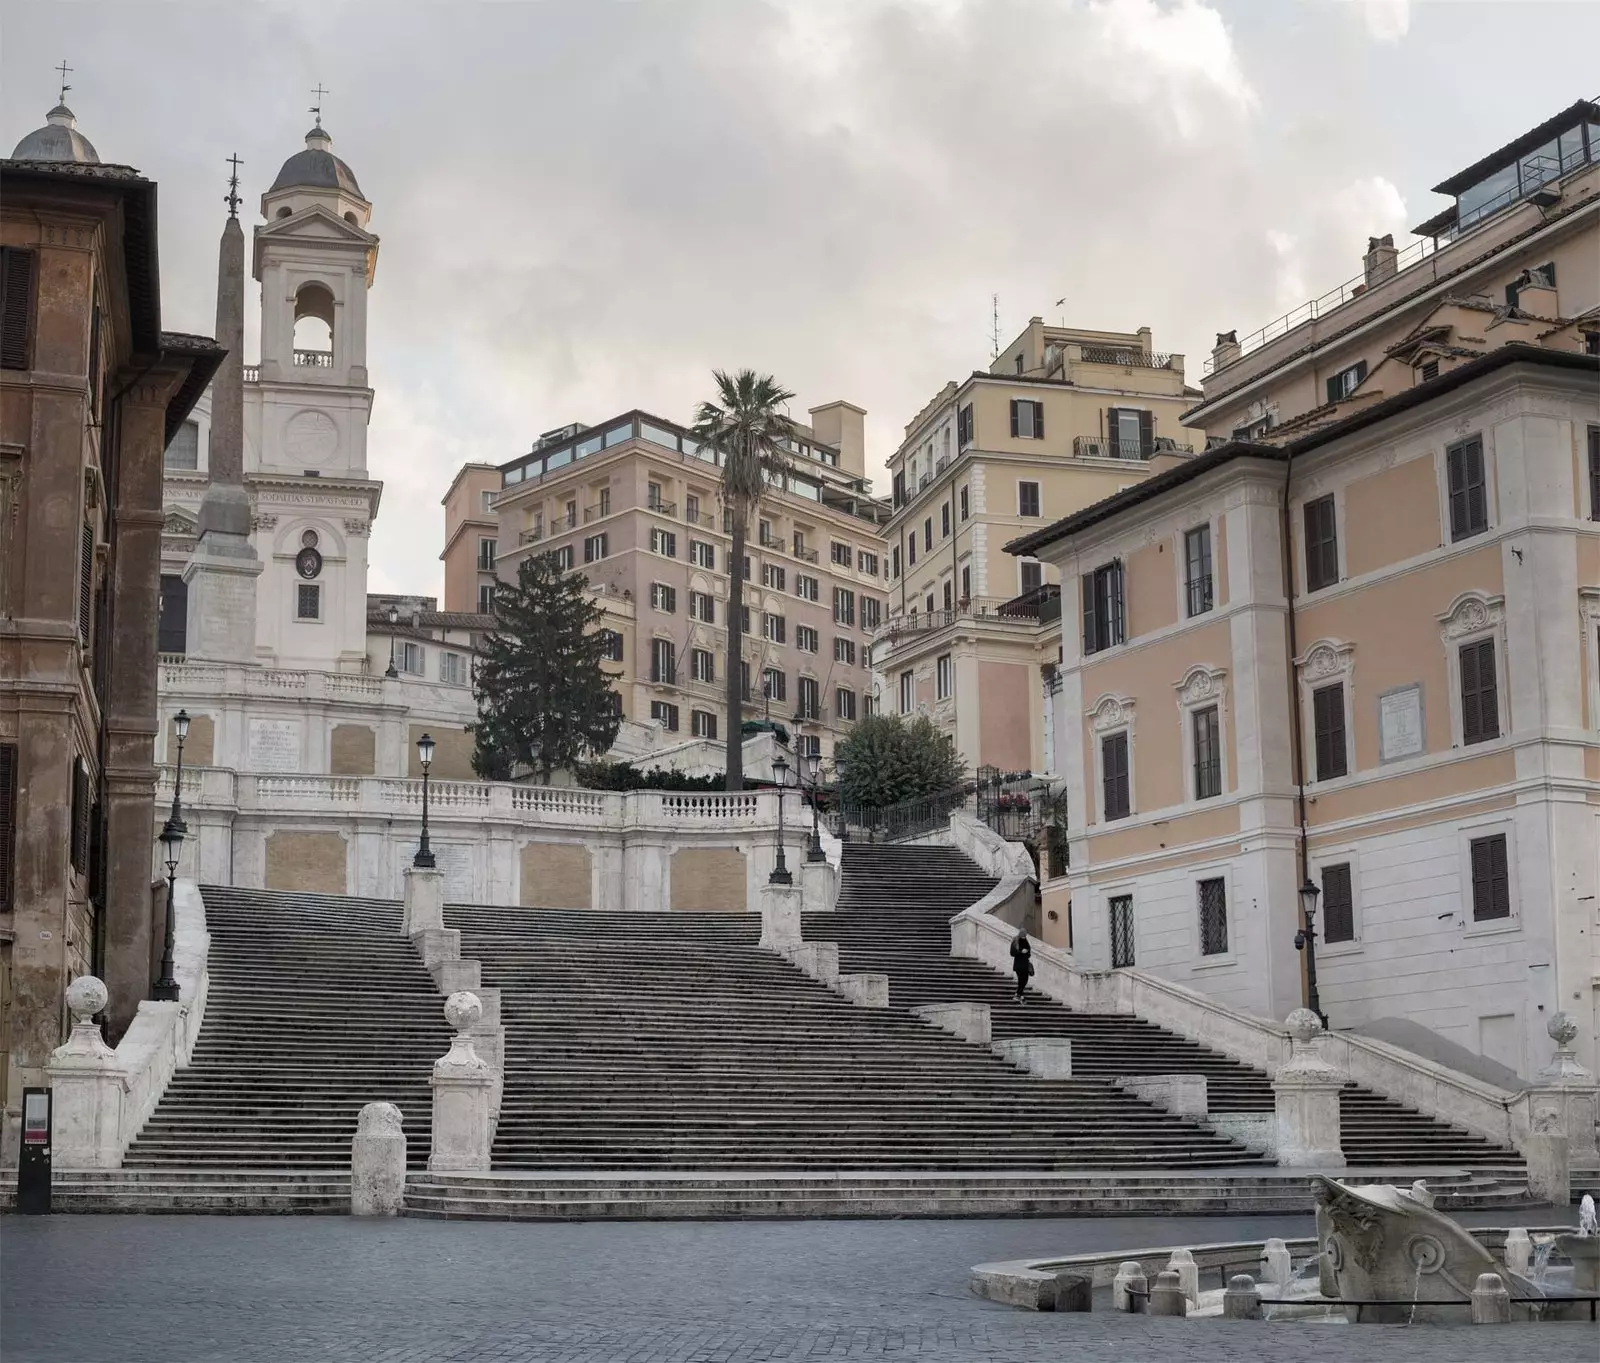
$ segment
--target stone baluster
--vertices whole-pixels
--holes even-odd
[[[104,982],[87,974],[72,981],[66,992],[66,1003],[75,1020],[68,1040],[52,1053],[47,1069],[52,1091],[52,1164],[59,1169],[107,1169],[120,1167],[123,1144],[122,1122],[126,1088],[124,1071],[112,1049],[107,1046],[94,1016],[106,1008],[109,996]]]
[[[1277,1133],[1276,1148],[1278,1163],[1283,1167],[1341,1168],[1345,1163],[1340,1134],[1340,1093],[1346,1077],[1318,1053],[1324,1029],[1319,1016],[1307,1009],[1296,1009],[1285,1019],[1291,1042],[1291,1058],[1280,1067],[1273,1081],[1276,1104]]]
[[[431,1079],[432,1097],[431,1147],[428,1168],[433,1171],[486,1171],[490,1168],[492,1069],[475,1051],[470,1031],[482,1018],[482,1006],[476,995],[465,991],[452,994],[444,1004],[445,1017],[456,1033],[448,1053],[434,1063]]]

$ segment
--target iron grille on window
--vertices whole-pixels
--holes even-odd
[[[1214,705],[1192,712],[1194,756],[1195,796],[1197,800],[1219,797],[1222,792],[1222,772],[1218,710]]]
[[[1109,901],[1109,921],[1111,945],[1111,968],[1127,968],[1135,965],[1135,934],[1132,895],[1113,896]]]
[[[1510,916],[1507,840],[1503,833],[1487,837],[1474,839],[1470,843],[1473,909],[1474,921],[1502,919]]]
[[[1187,616],[1192,617],[1211,611],[1213,604],[1213,582],[1210,528],[1208,524],[1188,531],[1185,536]]]
[[[1462,646],[1459,651],[1462,710],[1462,739],[1464,746],[1499,738],[1497,685],[1493,639],[1483,639]]]
[[[1130,812],[1130,799],[1128,757],[1128,736],[1125,732],[1106,736],[1102,741],[1103,791],[1103,812],[1106,821],[1127,817]]]
[[[1330,944],[1352,941],[1354,937],[1352,880],[1349,863],[1323,866],[1321,873],[1321,886],[1324,911],[1324,941]]]
[[[301,584],[297,587],[297,618],[303,620],[315,620],[320,618],[320,584]]]
[[[1487,495],[1482,440],[1475,437],[1447,449],[1452,541],[1456,541],[1482,532],[1488,528]]]
[[[1225,954],[1228,950],[1228,930],[1225,879],[1215,878],[1199,881],[1198,888],[1201,954],[1207,956]]]
[[[1304,510],[1307,591],[1317,591],[1336,583],[1339,578],[1335,505],[1332,493],[1305,503]]]
[[[1325,780],[1346,776],[1348,768],[1343,683],[1334,683],[1312,692],[1316,770],[1318,780]]]

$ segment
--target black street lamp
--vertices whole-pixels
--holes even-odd
[[[778,818],[776,859],[774,868],[769,877],[769,884],[790,885],[794,882],[792,875],[787,868],[785,856],[783,810],[788,763],[779,755],[773,762],[773,770],[778,789]]]
[[[384,675],[388,678],[398,678],[398,673],[395,661],[395,637],[394,630],[398,623],[399,613],[396,606],[391,605],[388,611],[388,621],[391,627],[390,638],[390,655],[389,664]]]
[[[175,876],[184,834],[181,824],[169,819],[160,836],[167,873],[167,887],[165,913],[164,943],[159,976],[152,988],[152,998],[157,1001],[178,1002],[179,990],[174,973]]]
[[[166,828],[177,832],[180,842],[187,829],[181,815],[181,786],[183,770],[183,750],[190,724],[190,717],[184,709],[180,709],[173,718],[173,727],[177,745],[176,766],[173,801]]]
[[[1320,890],[1308,875],[1298,892],[1305,926],[1295,934],[1294,943],[1297,951],[1302,950],[1306,953],[1306,971],[1309,1009],[1327,1026],[1327,1020],[1321,1009],[1315,958],[1315,920]]]
[[[425,732],[417,741],[418,758],[423,771],[422,810],[421,835],[419,848],[413,859],[413,867],[431,869],[437,864],[430,848],[428,829],[429,787],[429,772],[436,742]]]
[[[807,854],[807,862],[826,862],[826,854],[820,841],[819,818],[819,783],[820,753],[815,750],[810,750],[805,759],[811,785],[812,803],[812,828]]]

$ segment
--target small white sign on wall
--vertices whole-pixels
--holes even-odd
[[[1422,754],[1426,748],[1423,723],[1422,694],[1420,684],[1412,684],[1385,692],[1379,698],[1380,760],[1387,762]]]
[[[300,723],[296,720],[253,718],[249,721],[247,750],[248,770],[258,773],[278,773],[293,774],[301,771],[302,732]]]

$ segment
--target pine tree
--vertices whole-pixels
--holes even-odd
[[[508,779],[518,767],[532,770],[545,782],[555,769],[570,768],[586,757],[605,752],[615,740],[621,722],[618,699],[600,665],[607,643],[599,627],[605,613],[588,597],[584,575],[562,572],[552,554],[528,556],[520,563],[516,584],[499,584],[494,595],[495,630],[486,638],[474,679],[474,695],[480,717],[475,725],[474,769],[485,779]]]

